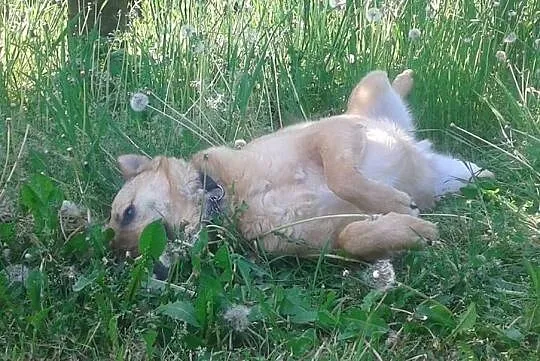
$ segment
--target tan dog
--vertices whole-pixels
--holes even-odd
[[[118,160],[126,182],[113,201],[110,223],[115,232],[114,248],[137,253],[139,235],[150,222],[160,218],[171,227],[187,226],[188,233],[197,229],[212,207],[220,206],[225,213],[244,201],[248,208],[239,216],[239,229],[246,240],[259,239],[266,250],[274,253],[303,255],[319,250],[327,245],[363,259],[372,259],[383,256],[392,251],[406,249],[424,239],[433,240],[437,238],[437,227],[432,223],[418,218],[419,210],[431,207],[438,196],[459,190],[475,171],[478,176],[493,176],[489,171],[479,172],[478,166],[432,152],[430,141],[416,141],[413,134],[414,126],[403,99],[410,91],[413,83],[411,71],[405,71],[390,84],[385,72],[375,71],[367,75],[351,93],[346,114],[291,126],[254,140],[239,150],[226,147],[214,147],[195,154],[190,161],[174,158],[158,157],[152,160],[140,155],[121,155]],[[298,222],[314,217],[321,217],[312,221]],[[368,219],[363,214],[380,216]]]

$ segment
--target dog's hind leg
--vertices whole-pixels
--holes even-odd
[[[430,222],[418,218],[402,214],[390,213],[371,221],[358,221],[350,223],[339,235],[336,244],[337,248],[341,249],[354,256],[366,260],[372,260],[387,256],[393,252],[406,249],[426,243],[430,243],[438,238],[438,231],[436,225]]]
[[[363,78],[352,91],[348,101],[346,114],[351,114],[364,116],[373,119],[380,119],[394,122],[402,128],[408,131],[414,131],[414,126],[412,118],[402,97],[409,93],[413,85],[412,74],[405,72],[398,76],[391,86],[386,72],[382,71],[372,71]]]
[[[410,93],[414,84],[413,76],[414,72],[410,69],[407,69],[401,73],[396,77],[392,83],[392,87],[396,93],[400,95],[401,98],[405,99]]]

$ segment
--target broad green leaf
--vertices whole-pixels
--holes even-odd
[[[455,322],[453,313],[449,309],[443,305],[439,303],[432,303],[429,305],[423,304],[418,307],[417,312],[419,314],[427,317],[427,322],[444,327],[445,329],[452,330],[456,327],[456,322]]]
[[[461,315],[457,325],[452,333],[456,334],[469,330],[475,325],[477,317],[476,307],[475,303],[471,303],[465,312]]]
[[[232,263],[231,262],[230,255],[227,244],[224,243],[218,250],[215,255],[214,260],[217,266],[223,270],[220,279],[223,281],[232,281],[233,277]]]
[[[89,285],[93,283],[96,279],[96,271],[89,276],[87,277],[83,275],[78,278],[78,279],[72,287],[72,288],[74,292],[78,292],[82,290]]]
[[[157,220],[147,225],[141,234],[139,241],[139,249],[142,255],[149,257],[153,259],[158,259],[161,255],[165,249],[167,241],[167,237],[165,228],[161,220]]]
[[[518,329],[514,327],[510,327],[510,328],[504,330],[503,333],[507,338],[515,342],[520,342],[523,340],[524,336]]]
[[[41,300],[42,292],[44,285],[45,277],[41,271],[35,269],[30,272],[26,281],[26,286],[28,298],[30,299],[33,310],[41,310]]]
[[[21,205],[33,215],[35,219],[36,229],[39,233],[45,229],[53,230],[58,226],[57,213],[63,198],[63,194],[56,185],[49,178],[41,174],[37,174],[32,176],[29,182],[21,186],[20,195]]]
[[[152,356],[154,352],[154,347],[155,341],[158,335],[158,334],[155,330],[151,329],[145,331],[142,335],[146,348],[146,353],[148,357]]]
[[[208,234],[206,228],[200,230],[197,238],[192,247],[190,252],[191,254],[191,258],[193,270],[198,275],[201,271],[201,256],[203,251],[206,247],[208,243]]]
[[[290,317],[290,321],[294,323],[301,324],[309,323],[314,322],[318,320],[318,312],[314,310],[298,309],[297,312]]]
[[[157,312],[164,314],[176,320],[182,321],[195,327],[200,328],[201,326],[197,320],[195,316],[195,310],[192,304],[185,301],[175,301],[177,302],[162,305],[157,308]]]

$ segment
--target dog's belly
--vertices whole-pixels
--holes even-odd
[[[420,208],[426,208],[432,204],[435,192],[435,184],[436,176],[429,159],[429,149],[424,149],[422,143],[418,144],[411,138],[392,124],[380,121],[375,123],[368,123],[366,134],[366,143],[362,160],[358,166],[360,171],[369,178],[393,187],[409,194]]]
[[[254,193],[246,200],[248,209],[241,217],[241,230],[246,238],[251,239],[270,233],[262,239],[265,249],[270,252],[277,253],[304,253],[323,248],[327,242],[331,249],[339,233],[347,224],[359,218],[357,217],[340,217],[317,219],[317,217],[333,215],[356,214],[361,213],[354,205],[338,197],[328,188],[323,179],[314,174],[310,174],[294,183],[278,186],[268,183],[262,191]],[[298,173],[305,173],[304,169],[298,169]],[[316,219],[309,221],[301,222],[312,218]]]

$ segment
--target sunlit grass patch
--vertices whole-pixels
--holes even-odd
[[[9,0],[0,7],[0,286],[0,351],[2,359],[245,359],[418,360],[479,359],[534,360],[540,346],[539,192],[540,176],[540,90],[538,1],[311,1],[291,2],[235,1],[142,1],[140,17],[134,14],[126,31],[111,38],[99,38],[95,32],[75,37],[67,29],[66,2],[34,2]],[[153,248],[144,257],[121,264],[113,261],[108,248],[109,233],[103,230],[113,195],[122,183],[114,158],[128,152],[185,156],[212,144],[239,146],[253,138],[304,119],[341,112],[351,88],[363,74],[379,67],[393,76],[409,67],[415,71],[415,86],[409,103],[419,125],[418,136],[432,139],[438,149],[468,158],[495,172],[497,178],[468,187],[461,195],[444,198],[427,218],[440,224],[441,242],[426,249],[411,251],[394,259],[392,268],[375,269],[363,263],[321,255],[305,260],[254,255],[228,222],[218,227],[218,243],[201,236],[197,247],[179,252],[170,283],[149,279]],[[387,287],[375,287],[383,276],[393,274]]]

